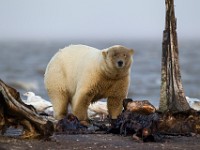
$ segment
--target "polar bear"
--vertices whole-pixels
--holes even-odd
[[[109,48],[101,50],[91,47],[84,45],[71,45],[58,51],[52,58],[47,66],[45,73],[44,80],[45,86],[53,106],[54,112],[54,117],[58,120],[62,119],[66,115],[69,103],[71,104],[72,112],[81,121],[88,121],[88,116],[87,112],[88,106],[92,103],[97,101],[102,98],[107,98],[107,102],[108,112],[111,119],[116,119],[122,110],[122,104],[123,100],[127,95],[130,82],[130,72],[132,61],[132,56],[135,50],[118,45],[113,46]]]

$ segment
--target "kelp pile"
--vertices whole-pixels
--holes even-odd
[[[133,135],[133,138],[137,140],[141,140],[145,142],[150,142],[162,141],[163,137],[163,135],[185,135],[189,136],[193,133],[198,134],[200,134],[200,116],[199,112],[193,109],[186,111],[173,113],[169,111],[162,113],[158,111],[156,111],[155,107],[146,100],[144,101],[134,101],[131,99],[125,99],[123,102],[124,110],[122,113],[113,124],[109,131],[109,132],[122,135],[125,136],[129,135]]]

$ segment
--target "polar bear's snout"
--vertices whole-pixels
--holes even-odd
[[[120,68],[124,67],[125,64],[123,60],[118,60],[117,62],[117,66]]]

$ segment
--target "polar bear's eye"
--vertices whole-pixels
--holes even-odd
[[[127,57],[125,53],[124,56],[125,57]]]

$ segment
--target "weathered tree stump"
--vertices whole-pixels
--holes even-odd
[[[162,62],[161,77],[161,81],[160,102],[159,109],[162,113],[168,110],[172,112],[176,112],[189,110],[190,108],[185,96],[181,80],[181,76],[179,62],[179,55],[177,38],[176,27],[176,21],[174,9],[174,0],[167,0],[165,1],[166,7],[166,12],[165,29],[163,33],[162,55]]]
[[[47,119],[43,117],[38,115],[32,106],[23,103],[18,92],[13,88],[7,85],[0,79],[0,130],[2,134],[5,132],[8,127],[13,126],[22,126],[24,131],[22,135],[23,138],[32,138],[40,136],[50,136],[53,132],[54,130],[53,123]]]
[[[166,112],[160,116],[159,125],[159,132],[164,134],[179,135],[189,135],[192,133],[200,134],[200,115],[198,111],[191,109],[190,110],[181,112],[174,113],[170,112],[171,111]]]

